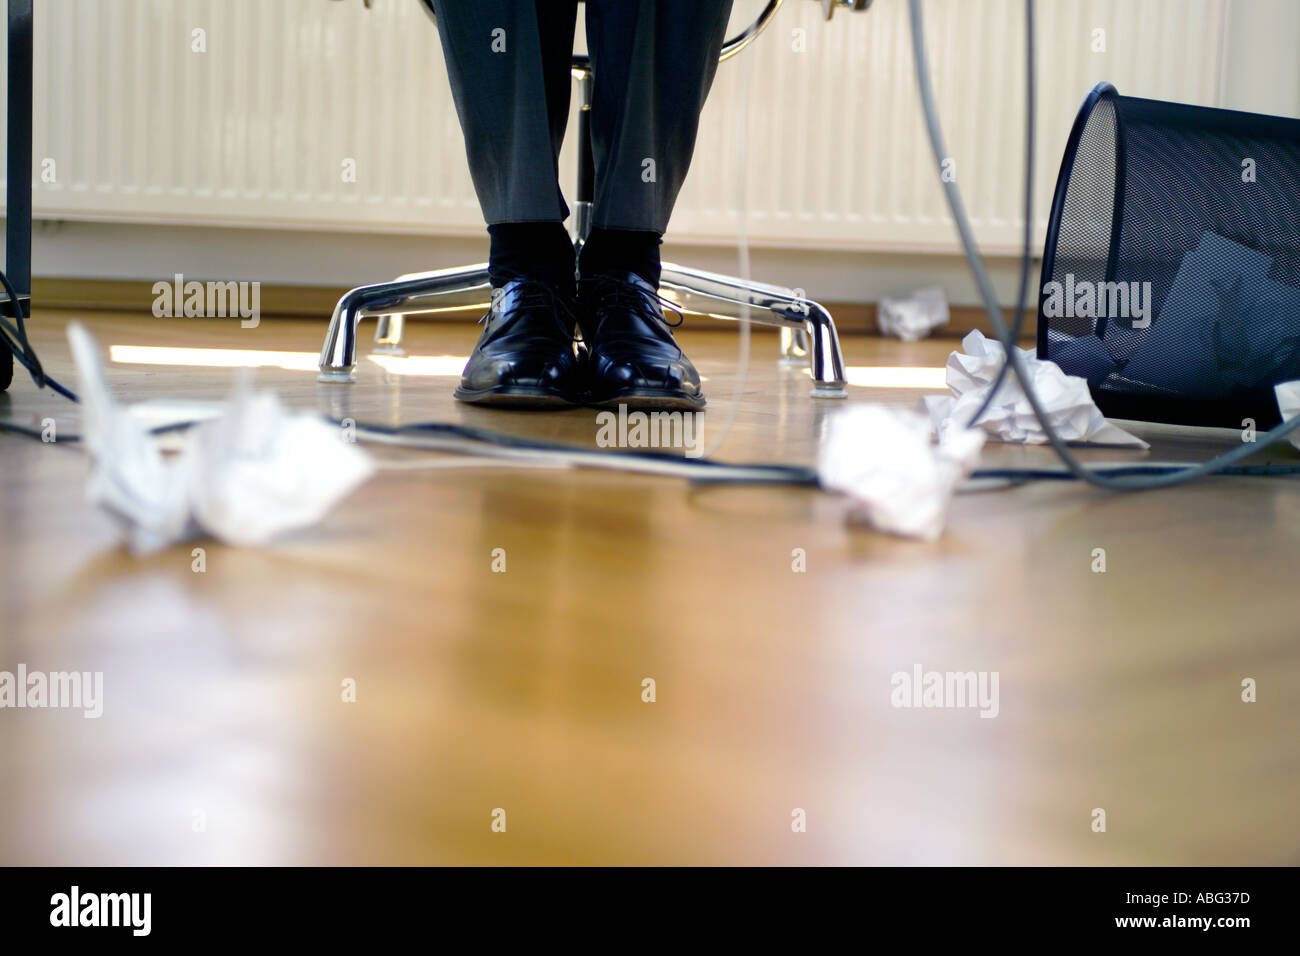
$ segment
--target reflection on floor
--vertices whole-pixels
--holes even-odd
[[[943,540],[921,545],[846,527],[843,500],[808,489],[703,489],[672,479],[577,471],[424,468],[432,455],[378,449],[387,468],[317,527],[259,551],[206,544],[206,571],[195,574],[189,545],[140,560],[123,551],[111,520],[84,504],[85,460],[76,448],[0,435],[0,669],[103,671],[104,716],[53,710],[0,710],[0,863],[113,863],[1296,863],[1300,705],[1293,574],[1300,541],[1300,485],[1284,480],[1221,479],[1184,489],[1119,498],[1064,483],[961,496]],[[118,316],[88,323],[113,358],[109,381],[122,399],[221,397],[240,363],[293,404],[365,422],[451,421],[593,446],[597,429],[593,411],[503,412],[457,406],[449,391],[477,332],[470,323],[411,327],[408,359],[362,360],[356,386],[318,385],[312,370],[325,323],[164,320]],[[845,403],[811,401],[805,372],[777,366],[775,338],[760,336],[722,459],[811,463],[824,419]],[[855,378],[848,401],[910,404],[936,384],[953,339],[910,344],[851,337],[843,344]],[[916,670],[998,674],[999,711],[892,707],[892,675]],[[735,335],[685,331],[682,341],[707,378],[706,437],[730,415],[736,379]],[[77,409],[22,379],[0,401],[0,415],[31,425],[53,416],[64,434],[78,430]],[[1137,425],[1158,460],[1202,458],[1237,437]],[[36,318],[34,340],[51,373],[71,380],[61,313]],[[1046,449],[990,446],[985,463],[1049,464]],[[1089,450],[1092,459],[1140,458],[1143,453]],[[1257,681],[1258,702],[1241,702],[1244,679]],[[493,571],[493,549],[505,549],[505,573]],[[1261,457],[1296,460],[1288,448]]]

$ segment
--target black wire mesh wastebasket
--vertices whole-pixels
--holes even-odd
[[[1038,317],[1038,356],[1055,361],[1066,373],[1086,377],[1099,408],[1109,417],[1240,428],[1246,418],[1265,428],[1281,421],[1272,389],[1277,382],[1300,378],[1300,120],[1123,97],[1108,83],[1092,89],[1071,131],[1055,192],[1044,253]]]

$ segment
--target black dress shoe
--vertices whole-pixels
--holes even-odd
[[[512,407],[566,407],[581,401],[583,391],[573,337],[577,319],[575,301],[550,282],[520,277],[493,291],[493,305],[481,321],[486,326],[465,368],[454,397],[464,402]]]
[[[587,353],[589,404],[600,406],[626,405],[644,409],[700,409],[706,405],[696,369],[675,342],[671,329],[681,324],[681,313],[677,311],[678,321],[671,323],[666,319],[656,289],[635,273],[607,273],[582,281],[580,324]]]

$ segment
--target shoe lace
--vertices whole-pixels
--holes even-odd
[[[543,310],[552,317],[560,334],[567,339],[572,339],[578,320],[577,314],[566,299],[553,284],[544,280],[522,279],[516,283],[510,299],[510,306],[498,312],[501,321],[490,337],[494,338],[512,325],[513,319],[519,314],[526,311]],[[477,324],[485,324],[493,314],[493,307],[489,307]],[[569,321],[566,328],[565,315]]]
[[[596,313],[598,317],[592,332],[593,337],[599,336],[607,318],[617,309],[624,308],[647,312],[664,328],[666,336],[680,355],[684,354],[669,331],[684,324],[684,314],[678,306],[658,293],[640,285],[611,276],[598,276],[579,280],[579,288],[590,287],[597,303]],[[637,336],[634,332],[621,335],[616,334],[605,337],[605,341],[624,339],[634,340]],[[664,311],[673,313],[678,319],[674,322],[669,320]]]

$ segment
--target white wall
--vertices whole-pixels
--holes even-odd
[[[1231,0],[1224,40],[1225,60],[1220,105],[1232,109],[1300,118],[1300,3],[1295,0]]]
[[[276,50],[277,37],[260,37],[247,0],[51,0],[41,22],[46,74],[38,83],[38,161],[45,152],[66,153],[64,190],[38,187],[34,270],[41,276],[154,279],[173,274],[304,284],[350,285],[484,258],[454,119],[443,102],[427,148],[406,143],[399,131],[372,142],[392,121],[361,116],[340,125],[303,127],[336,137],[323,153],[346,152],[348,129],[362,132],[367,163],[398,150],[409,178],[437,165],[432,185],[408,182],[431,193],[434,202],[404,218],[380,201],[354,203],[353,213],[310,218],[334,200],[317,189],[298,216],[264,199],[220,204],[223,181],[234,194],[255,172],[260,138],[283,140],[258,95],[287,95],[292,69],[264,70],[267,88],[223,67],[204,80],[211,65],[174,57],[172,67],[138,62],[149,36],[127,36],[125,25],[89,37],[74,8],[91,3],[109,25],[114,13],[139,14],[156,7],[160,18],[148,30],[187,38],[192,20],[231,36],[253,30],[246,52]],[[818,3],[786,0],[786,9],[746,64],[725,64],[705,118],[699,158],[668,241],[668,255],[704,268],[734,272],[734,212],[718,201],[735,163],[734,114],[747,67],[758,92],[750,97],[749,195],[756,275],[830,301],[869,301],[938,281],[957,302],[974,302],[920,137],[900,0],[879,0],[867,15],[838,14],[830,25],[821,23]],[[1296,115],[1300,108],[1300,69],[1293,49],[1300,25],[1300,4],[1293,0],[1040,0],[1040,146],[1038,161],[1040,229],[1067,130],[1083,94],[1097,79],[1113,79],[1124,92]],[[937,83],[954,152],[975,158],[963,164],[964,185],[1005,297],[1014,284],[1020,165],[1019,0],[930,0],[927,4]],[[358,1],[274,0],[303,7],[292,44],[325,58],[299,76],[305,109],[336,101],[360,110],[359,84],[428,82],[434,98],[447,96],[430,24],[412,17],[413,0],[380,0],[369,14]],[[346,16],[370,31],[368,43],[388,44],[384,4],[417,34],[402,40],[428,55],[419,78],[395,76],[390,66],[348,58]],[[124,140],[106,120],[113,97],[161,98],[149,79],[154,69],[175,71],[182,102],[198,102],[200,117],[134,112]],[[907,183],[909,204],[873,221],[872,208]],[[1093,25],[1107,29],[1106,53],[1089,49]],[[799,174],[800,188],[773,198],[773,184]],[[125,75],[109,51],[119,46],[136,58]],[[808,56],[790,55],[798,29],[806,30]],[[349,64],[343,77],[322,72],[333,56]],[[228,109],[203,119],[203,109],[225,96]],[[738,18],[758,1],[737,0]],[[135,193],[115,185],[125,172]],[[76,112],[93,119],[68,126]],[[88,172],[77,180],[78,155]],[[994,137],[1006,145],[989,153]]]

